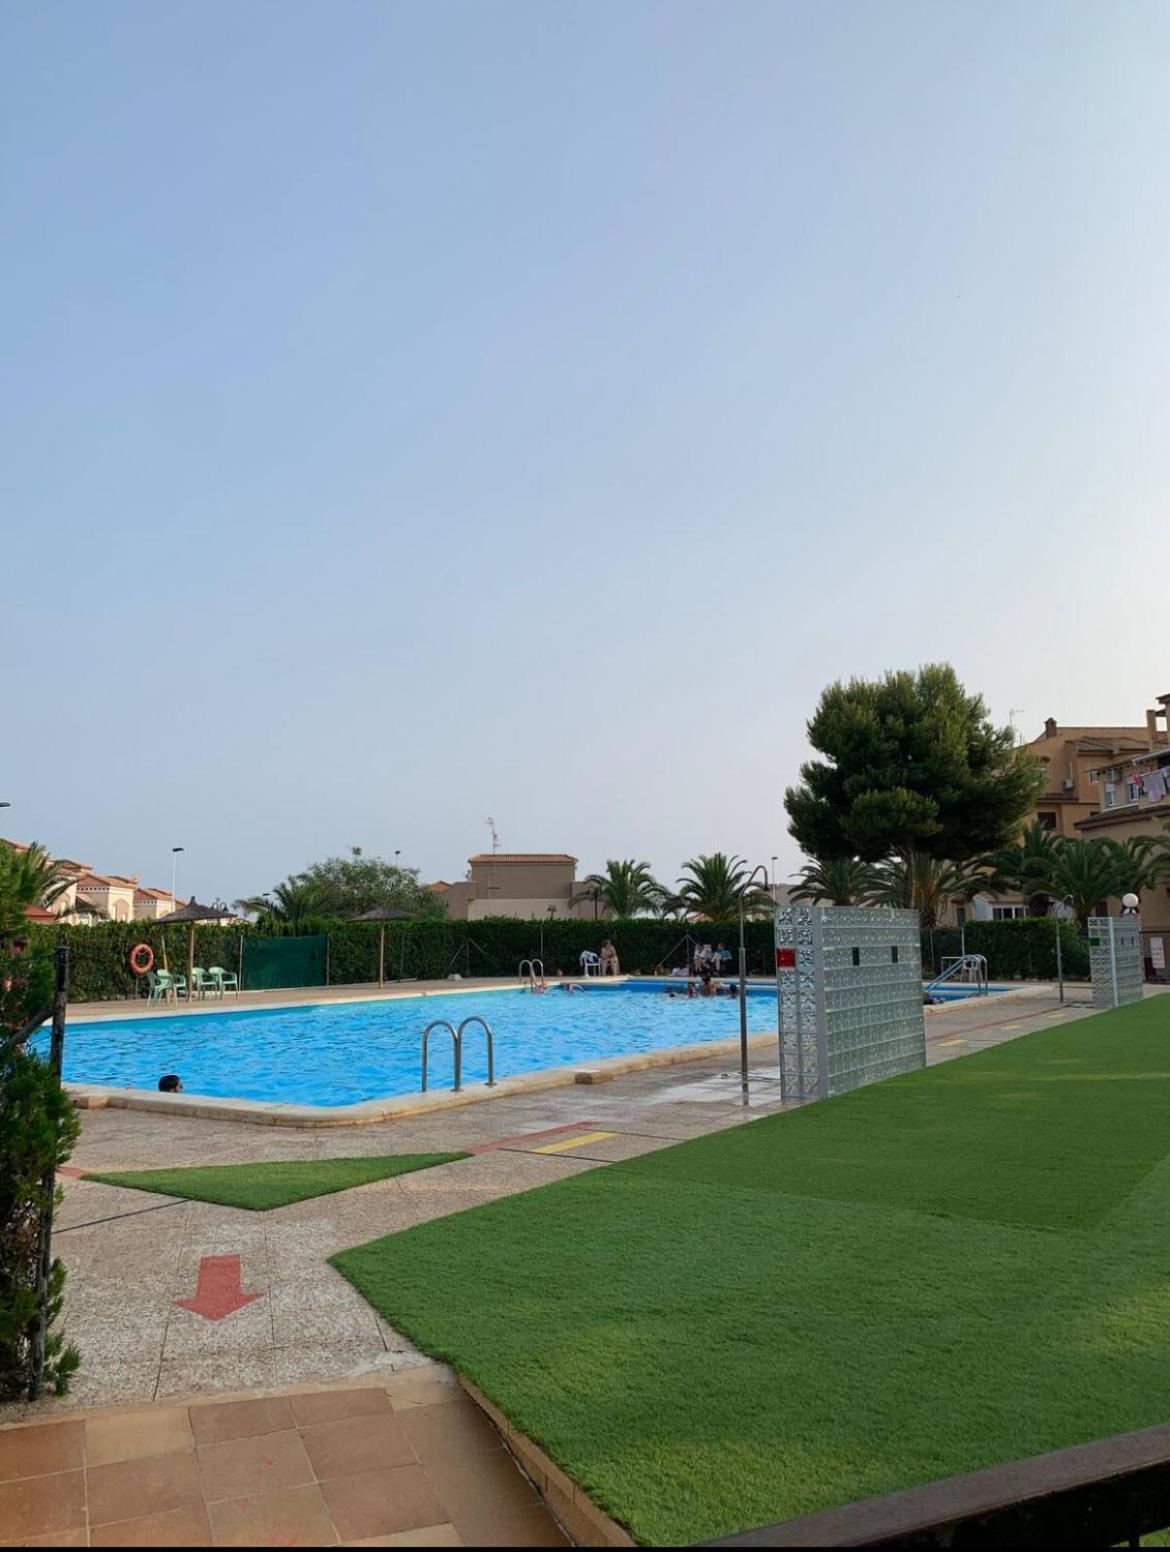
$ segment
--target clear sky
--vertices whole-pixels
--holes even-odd
[[[945,658],[1031,736],[1045,719],[1139,723],[1152,695],[1170,690],[1166,626],[1170,241],[1170,6],[1162,1],[771,0],[499,0],[495,3],[250,0],[5,0],[0,15],[0,578],[2,832],[166,886],[172,845],[184,845],[179,892],[234,899],[353,842],[450,880],[487,843],[490,813],[506,848],[647,859],[669,881],[687,856],[720,848],[795,867],[781,806],[819,689],[834,677]]]

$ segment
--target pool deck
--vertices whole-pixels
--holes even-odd
[[[772,1043],[753,1055],[750,1108],[741,1106],[737,1063],[710,1050],[680,1065],[631,1073],[600,1085],[570,1085],[538,1092],[506,1093],[490,1102],[377,1122],[344,1133],[240,1124],[222,1119],[107,1108],[82,1112],[82,1135],[65,1175],[54,1245],[69,1271],[64,1329],[85,1355],[70,1398],[39,1403],[38,1411],[126,1402],[156,1402],[215,1391],[340,1380],[425,1366],[431,1361],[380,1319],[325,1260],[336,1251],[387,1233],[755,1118],[782,1108]],[[156,1195],[86,1181],[84,1171],[446,1150],[471,1152],[470,1158],[261,1214]],[[1037,985],[991,999],[927,1009],[928,1063],[947,1060],[1092,1011],[1084,990],[1072,989],[1062,1011],[1051,987]],[[204,1257],[239,1256],[242,1289],[260,1296],[228,1318],[212,1322],[174,1304],[192,1295]]]
[[[680,1066],[629,1074],[599,1087],[577,1085],[373,1125],[341,1135],[112,1108],[85,1112],[75,1157],[65,1169],[54,1247],[69,1269],[63,1328],[84,1356],[69,1397],[0,1407],[0,1542],[55,1545],[564,1545],[563,1535],[484,1419],[465,1402],[452,1375],[379,1317],[325,1259],[339,1249],[783,1109],[776,1067],[753,1063],[749,1108],[742,1107],[737,1066],[707,1053]],[[260,1214],[142,1193],[85,1179],[85,1171],[432,1150],[468,1150],[467,1159]],[[927,1061],[932,1065],[1093,1013],[1086,987],[1070,987],[1063,1007],[1050,986],[1036,985],[1000,997],[927,1009]],[[185,1309],[208,1257],[228,1262],[252,1301],[218,1320]]]

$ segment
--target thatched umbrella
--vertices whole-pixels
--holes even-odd
[[[195,923],[211,921],[218,922],[235,919],[235,914],[227,906],[218,904],[212,906],[200,905],[192,895],[188,904],[157,919],[157,924],[161,926],[186,922],[189,926],[187,966],[187,981],[188,1001],[192,998],[194,961]],[[162,940],[165,946],[165,933]]]
[[[370,910],[359,914],[352,920],[369,922],[378,921],[379,927],[378,981],[379,987],[384,986],[384,967],[385,925],[387,921],[410,919],[415,914],[410,911],[387,906],[377,906]]]

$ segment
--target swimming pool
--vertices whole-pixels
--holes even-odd
[[[69,1022],[63,1075],[68,1082],[154,1090],[162,1073],[179,1073],[186,1094],[314,1106],[341,1106],[419,1091],[421,1030],[435,1018],[455,1023],[477,1012],[493,1025],[496,1078],[648,1051],[728,1039],[738,1034],[738,1004],[734,998],[700,999],[664,995],[664,987],[592,984],[584,992],[568,994],[554,986],[542,997],[518,990],[407,997],[273,1009],[226,1010],[182,1016],[155,1015],[130,1019]],[[453,1044],[444,1030],[435,1030],[430,1039],[429,1084],[435,1091],[453,1084]],[[486,1081],[486,1046],[482,1030],[471,1025],[464,1038],[463,1079],[465,1085]],[[775,995],[771,987],[749,987],[749,1032],[766,1033],[775,1029]],[[48,1041],[43,1030],[32,1043],[43,1049]]]

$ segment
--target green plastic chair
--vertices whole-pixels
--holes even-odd
[[[169,995],[173,994],[175,998],[187,995],[187,984],[185,976],[164,970],[156,971],[156,977],[159,983],[159,998],[164,999]]]
[[[200,967],[192,967],[192,993],[201,997],[205,997],[209,991],[214,991],[217,985],[213,971],[205,971]]]
[[[211,966],[208,971],[208,975],[211,979],[210,983],[213,989],[222,997],[228,989],[233,991],[239,997],[239,985],[237,973],[228,971],[221,966]]]

